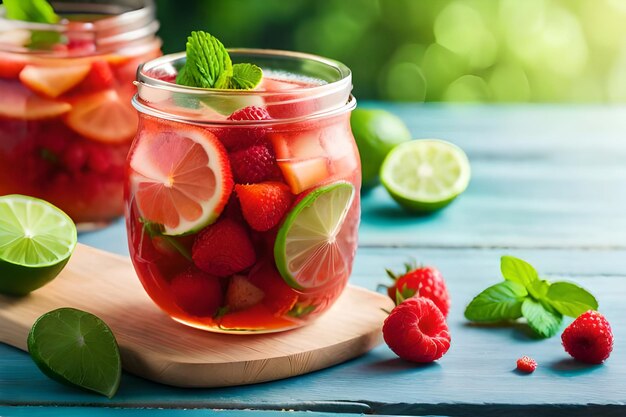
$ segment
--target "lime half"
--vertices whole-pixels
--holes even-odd
[[[445,141],[432,139],[415,140],[401,144],[392,150],[385,159],[381,168],[381,181],[392,197],[402,206],[408,210],[418,212],[429,212],[442,208],[451,202],[467,188],[471,174],[470,165],[466,154],[457,146]]]
[[[44,285],[56,277],[68,261],[76,245],[77,239],[77,232],[74,223],[63,211],[44,201],[36,198],[18,195],[7,195],[0,197],[0,292],[15,295],[23,295]]]
[[[115,394],[119,386],[121,375],[121,362],[118,345],[114,336],[109,327],[100,319],[92,314],[72,308],[61,308],[49,312],[41,316],[32,327],[28,337],[28,349],[32,358],[41,371],[49,377],[63,383],[99,393],[110,398]]]
[[[309,289],[319,287],[347,273],[354,248],[353,236],[349,233],[342,233],[344,224],[355,195],[355,188],[351,183],[337,182],[332,184],[316,188],[300,200],[286,217],[278,232],[274,248],[274,253],[277,267],[282,277],[292,287],[298,289]]]

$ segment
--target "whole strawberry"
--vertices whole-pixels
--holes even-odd
[[[259,231],[267,231],[271,229],[279,223],[292,204],[293,198],[289,188],[286,184],[278,182],[264,182],[264,183],[244,185],[236,184],[235,191],[239,199],[243,216],[252,229]]]
[[[386,319],[383,326],[383,336],[386,343],[393,352],[403,359],[420,363],[429,363],[442,357],[449,350],[451,338],[445,319],[439,308],[430,299],[422,297],[415,297],[406,300],[394,308]]]
[[[389,270],[385,272],[394,280],[394,284],[387,288],[388,295],[392,300],[396,301],[398,292],[401,296],[401,299],[407,299],[416,295],[432,300],[442,313],[444,317],[447,317],[450,306],[450,298],[443,276],[436,268],[427,266],[421,267],[416,267],[406,263],[406,272],[402,275],[398,276]]]
[[[594,364],[600,364],[609,357],[613,347],[613,336],[610,325],[604,316],[598,312],[593,310],[589,310],[577,318],[566,328],[561,337],[563,345],[567,353],[579,361]]]
[[[253,265],[257,259],[254,248],[245,227],[229,218],[225,218],[205,228],[197,235],[192,248],[192,258],[196,266],[207,273],[220,277],[225,277],[242,271]]]
[[[191,267],[186,270],[176,275],[172,280],[170,284],[170,288],[177,305],[187,313],[195,316],[206,317],[214,316],[223,300],[222,290],[219,279],[195,268]]]

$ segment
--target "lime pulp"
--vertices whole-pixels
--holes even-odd
[[[415,212],[430,212],[444,207],[450,203],[467,188],[471,175],[470,163],[465,153],[458,146],[442,140],[432,139],[410,141],[399,145],[390,152],[385,159],[381,168],[381,181],[392,197],[407,210]]]
[[[121,377],[121,362],[118,345],[114,336],[109,327],[100,319],[92,314],[72,308],[61,308],[49,312],[39,317],[31,329],[27,339],[28,350],[33,360],[43,373],[51,378],[63,383],[99,393],[110,398],[117,392]]]
[[[22,295],[41,287],[58,275],[69,259],[76,245],[77,239],[77,232],[73,221],[61,210],[45,201],[31,197],[19,195],[5,195],[0,198],[0,292],[17,295]]]
[[[340,231],[355,197],[355,187],[350,183],[341,181],[314,189],[297,203],[286,217],[278,232],[274,248],[276,265],[283,279],[292,287],[298,289],[307,289],[319,287],[344,273],[349,262],[345,261],[350,254],[345,253],[350,245],[343,241]]]

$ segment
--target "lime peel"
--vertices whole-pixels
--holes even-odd
[[[274,252],[277,268],[283,278],[291,287],[301,290],[319,287],[333,279],[335,274],[329,273],[331,269],[337,274],[342,272],[333,267],[341,268],[345,263],[340,241],[340,232],[355,197],[355,188],[350,182],[340,181],[331,184],[319,187],[310,192],[297,203],[288,214],[280,227],[275,241]],[[306,272],[314,265],[317,273]]]
[[[73,221],[62,211],[48,202],[32,197],[17,195],[5,195],[0,198],[0,292],[15,295],[23,295],[44,285],[56,277],[69,260],[77,243],[77,232]]]
[[[49,377],[62,383],[98,393],[112,398],[118,390],[121,378],[121,360],[117,342],[110,328],[101,319],[90,313],[72,308],[61,308],[46,313],[37,319],[31,329],[27,340],[28,350],[33,360],[40,370]]]

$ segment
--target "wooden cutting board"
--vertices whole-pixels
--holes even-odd
[[[386,314],[380,308],[389,309],[391,301],[385,296],[354,286],[349,286],[339,300],[326,314],[310,325],[286,332],[262,335],[231,335],[217,334],[189,328],[172,320],[152,302],[142,288],[129,259],[79,244],[67,267],[53,282],[25,297],[16,298],[0,295],[0,341],[25,350],[28,332],[35,320],[44,313],[60,307],[73,307],[93,313],[103,319],[112,329],[119,343],[124,370],[157,382],[182,387],[216,387],[249,384],[286,378],[325,368],[364,354],[381,342],[381,326]]]

